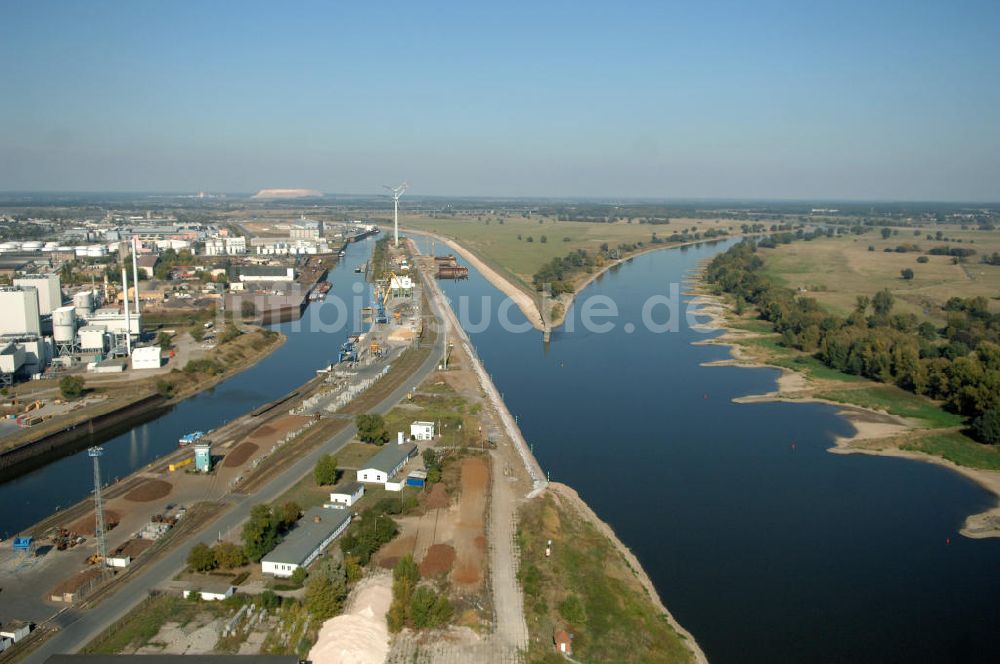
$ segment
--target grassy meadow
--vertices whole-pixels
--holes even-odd
[[[872,295],[881,288],[888,288],[896,298],[895,311],[914,314],[937,323],[943,322],[937,308],[952,296],[996,298],[1000,293],[1000,267],[981,264],[980,257],[1000,250],[1000,231],[950,230],[955,227],[942,227],[945,237],[963,239],[962,243],[926,239],[926,235],[935,233],[937,229],[921,229],[918,237],[911,229],[899,229],[899,235],[883,239],[876,228],[864,235],[822,239],[794,243],[760,251],[765,263],[764,273],[786,287],[807,290],[811,296],[833,312],[845,316],[853,310],[857,295]],[[883,250],[913,243],[924,251],[941,246],[975,249],[977,254],[968,258],[966,263],[953,264],[951,257],[930,255],[927,263],[917,263],[920,252],[888,253]],[[903,280],[901,270],[911,268],[916,275],[910,280]],[[991,309],[1000,310],[1000,301],[993,299]]]

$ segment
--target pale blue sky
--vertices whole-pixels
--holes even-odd
[[[791,2],[711,2],[590,3],[162,2],[60,2],[0,0],[0,190],[76,190],[251,191],[264,187],[309,187],[332,193],[375,193],[381,184],[409,179],[414,193],[451,195],[817,198],[952,200],[1000,200],[1000,2]]]

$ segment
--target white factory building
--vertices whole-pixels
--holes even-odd
[[[161,348],[157,345],[135,348],[132,353],[132,368],[137,370],[140,369],[159,369],[161,366]]]
[[[245,254],[247,250],[246,238],[239,236],[237,237],[225,237],[213,238],[205,240],[204,247],[205,255],[210,256],[239,255]]]
[[[256,255],[309,255],[330,253],[330,247],[325,240],[267,238],[251,238],[250,243]]]

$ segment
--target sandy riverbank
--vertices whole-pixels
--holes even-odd
[[[613,545],[626,561],[635,574],[637,579],[646,591],[650,600],[675,631],[682,636],[695,661],[701,664],[707,664],[707,658],[692,634],[682,627],[665,606],[655,587],[638,560],[627,546],[619,540],[611,527],[599,518],[571,487],[556,481],[548,484],[547,490],[551,491],[573,506],[581,516],[592,523]]]
[[[730,308],[719,297],[706,293],[700,283],[692,291],[698,295],[691,301],[700,305],[699,315],[707,316],[710,320],[698,325],[704,330],[724,330],[723,334],[710,339],[692,342],[696,345],[721,345],[729,347],[730,359],[705,363],[701,366],[738,366],[750,368],[772,368],[781,371],[776,390],[765,394],[742,396],[732,400],[737,403],[756,403],[776,401],[803,403],[821,403],[838,407],[838,415],[847,419],[855,430],[852,435],[835,437],[834,446],[827,450],[834,454],[864,454],[908,459],[935,464],[949,469],[971,480],[997,497],[997,505],[983,512],[968,516],[960,531],[962,535],[972,538],[1000,537],[1000,472],[966,467],[936,456],[901,449],[893,445],[893,439],[922,429],[918,423],[880,411],[818,398],[811,395],[811,383],[805,374],[754,360],[736,342],[740,337],[755,336],[750,332],[726,326],[726,315]]]

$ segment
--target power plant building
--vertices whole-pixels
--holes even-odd
[[[0,287],[0,335],[41,335],[40,321],[38,290],[32,286],[16,286],[12,287]]]
[[[14,286],[26,287],[30,286],[37,289],[38,303],[38,310],[40,315],[50,315],[54,309],[62,306],[62,296],[60,278],[58,274],[47,274],[43,275],[24,275],[13,279]]]

